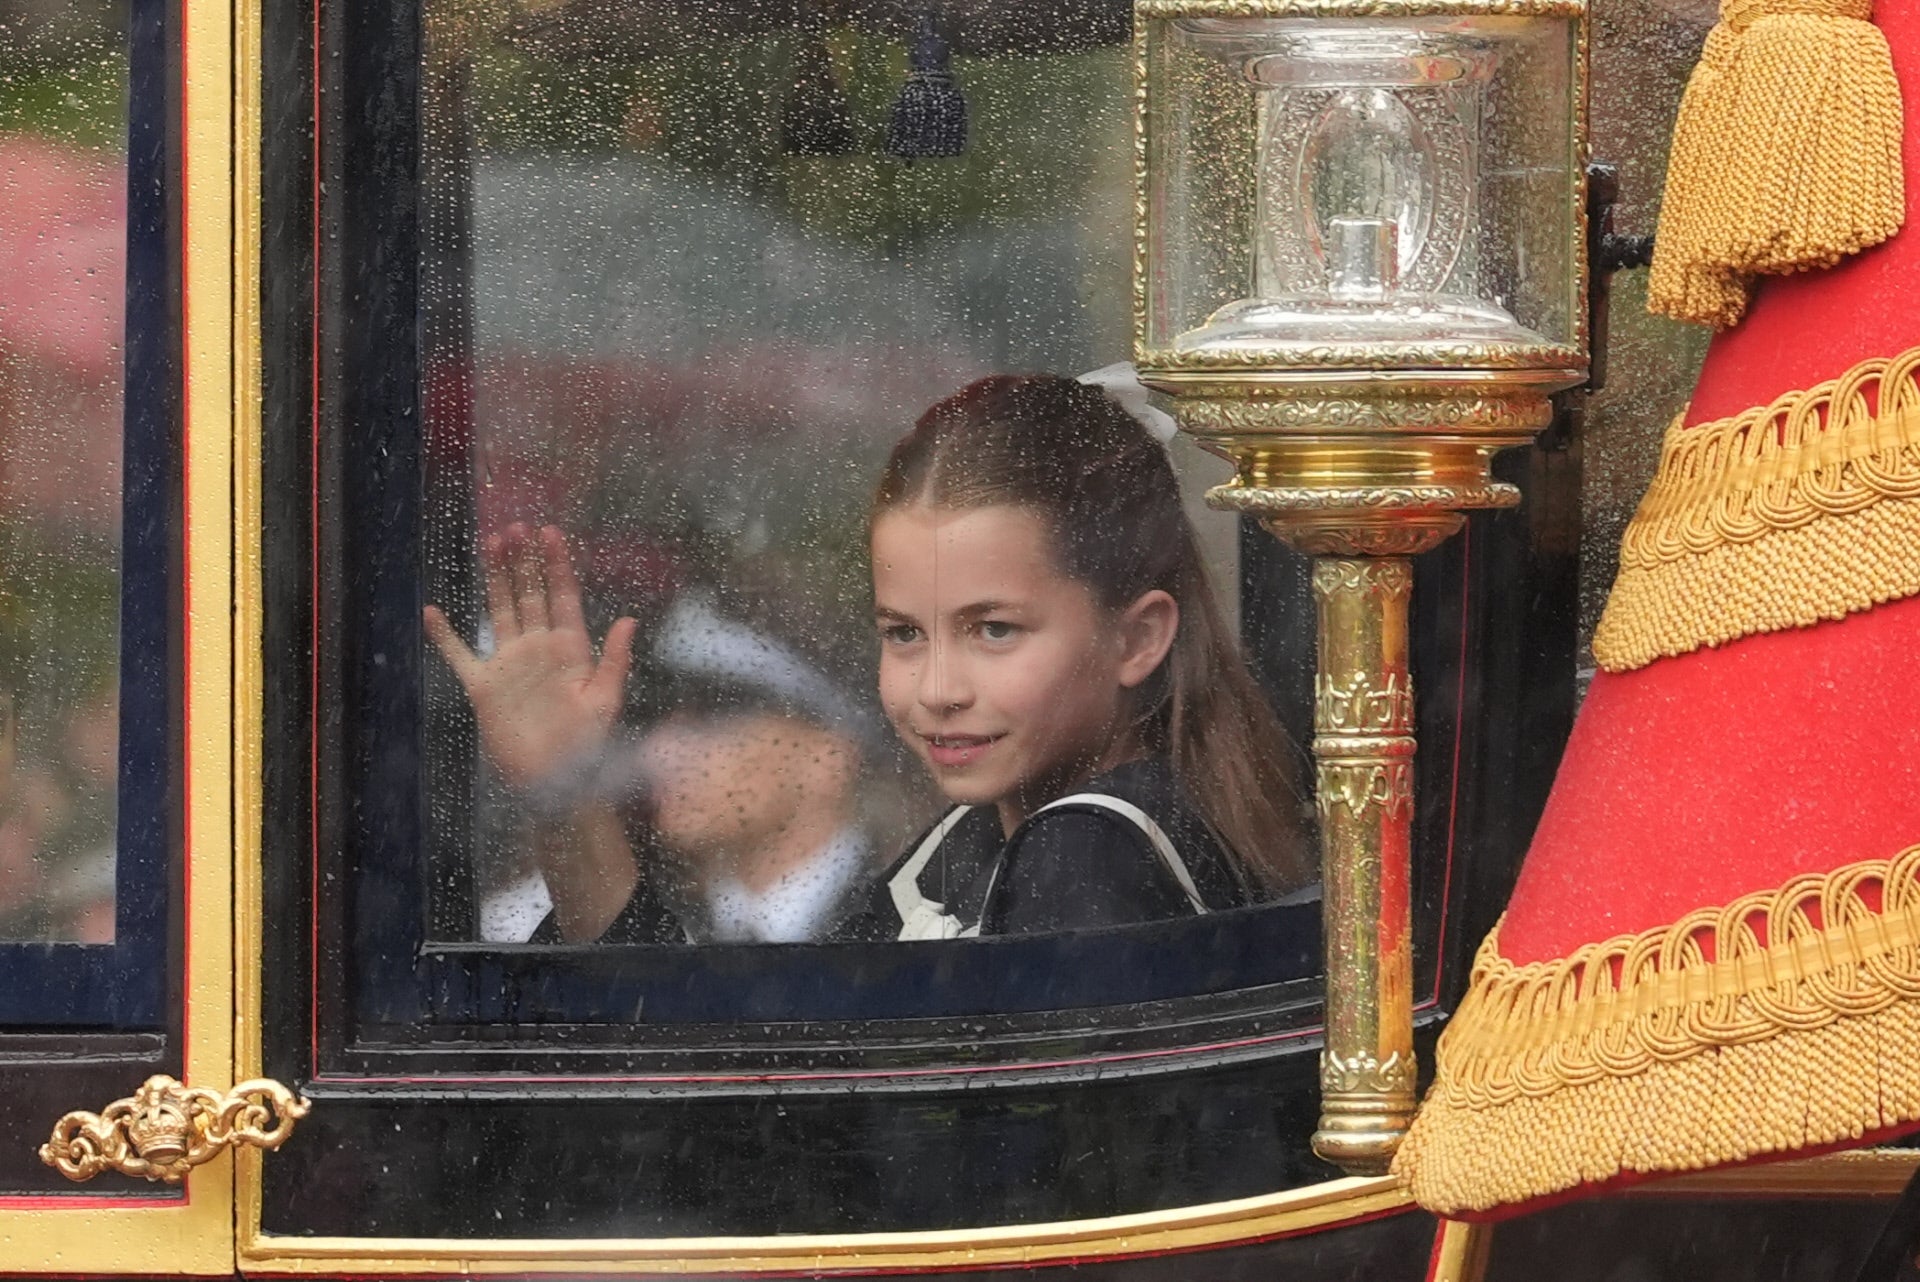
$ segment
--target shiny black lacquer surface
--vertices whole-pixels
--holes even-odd
[[[1485,1282],[1524,1282],[1550,1277],[1557,1282],[1801,1282],[1840,1282],[1853,1278],[1893,1205],[1886,1199],[1757,1200],[1627,1197],[1575,1203],[1496,1225]]]

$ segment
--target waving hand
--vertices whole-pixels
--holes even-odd
[[[458,636],[442,610],[429,604],[423,613],[426,633],[458,676],[472,703],[487,756],[509,785],[525,789],[600,751],[621,709],[637,622],[622,616],[607,630],[601,655],[595,656],[582,611],[580,586],[562,532],[549,524],[536,532],[516,523],[500,535],[489,536],[483,548],[489,613],[494,639],[494,653],[482,659]]]

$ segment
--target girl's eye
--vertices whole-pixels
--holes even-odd
[[[1013,639],[1020,631],[1018,625],[1002,620],[985,620],[979,625],[981,636],[990,641],[1005,641]]]
[[[908,624],[884,625],[880,630],[883,641],[896,645],[907,645],[919,640],[919,628]]]

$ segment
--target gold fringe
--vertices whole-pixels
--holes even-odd
[[[1903,223],[1902,104],[1885,36],[1870,23],[1871,0],[1723,0],[1720,23],[1710,32],[1681,104],[1675,130],[1649,288],[1649,307],[1656,312],[1725,329],[1743,315],[1754,276],[1823,268],[1893,235]]]
[[[1920,347],[1894,357],[1866,361],[1840,377],[1731,418],[1688,428],[1677,421],[1667,432],[1659,470],[1622,540],[1619,575],[1594,637],[1594,652],[1601,667],[1616,672],[1760,632],[1807,626],[1920,592]]]
[[[1689,1171],[1852,1141],[1920,1122],[1920,845],[1890,860],[1865,861],[1695,913],[1671,926],[1582,948],[1570,958],[1518,967],[1497,954],[1497,926],[1478,953],[1468,994],[1439,1040],[1436,1080],[1392,1166],[1424,1208],[1442,1215],[1481,1213],[1617,1178]]]

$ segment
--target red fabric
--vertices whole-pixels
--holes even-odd
[[[1565,956],[1584,944],[1667,925],[1689,912],[1856,860],[1890,857],[1920,840],[1920,597],[1812,628],[1761,635],[1594,680],[1501,929],[1501,952],[1519,964]],[[1920,346],[1920,0],[1878,0],[1873,18],[1888,38],[1909,118],[1904,145],[1908,225],[1890,241],[1826,271],[1766,280],[1743,323],[1713,340],[1689,410],[1688,423],[1722,419],[1836,376],[1864,360]]]
[[[1501,930],[1501,954],[1518,963],[1564,957],[1583,944],[1665,925],[1698,908],[1716,906],[1745,893],[1776,887],[1798,874],[1895,854],[1920,841],[1920,598],[1911,598],[1838,622],[1755,636],[1628,672],[1597,675],[1581,711]]]
[[[1842,374],[1865,359],[1895,355],[1920,343],[1920,204],[1920,0],[1876,0],[1874,20],[1888,38],[1907,113],[1903,153],[1906,182],[1905,228],[1884,244],[1845,261],[1831,270],[1765,279],[1744,321],[1713,340],[1686,418],[1688,425],[1730,417],[1790,391],[1807,388]]]
[[[1595,677],[1501,928],[1500,952],[1519,965],[1566,957],[1584,945],[1669,925],[1693,911],[1859,860],[1889,858],[1920,841],[1920,596],[1814,627],[1755,636],[1626,672]],[[1907,226],[1889,242],[1823,272],[1765,280],[1743,324],[1714,337],[1685,420],[1690,424],[1722,419],[1840,375],[1858,363],[1920,346],[1920,0],[1878,0],[1874,18],[1888,38],[1906,105]],[[1499,1219],[1633,1184],[1650,1177],[1631,1173],[1469,1218]],[[1920,1128],[1917,1120],[1853,1142],[1879,1143]],[[1753,1159],[1768,1162],[1826,1150],[1811,1148]]]

